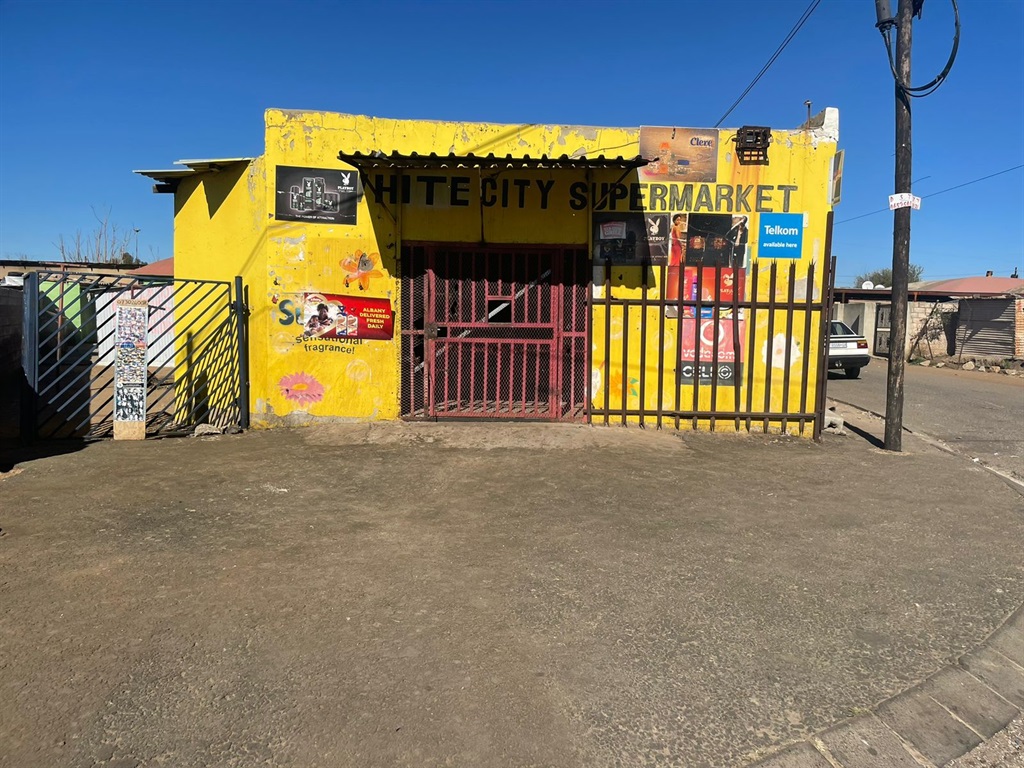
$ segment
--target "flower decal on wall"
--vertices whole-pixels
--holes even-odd
[[[384,273],[378,268],[380,259],[379,253],[368,254],[360,250],[356,250],[353,254],[340,261],[340,265],[345,273],[344,285],[347,289],[351,283],[357,283],[360,290],[368,290],[371,278],[383,277]]]
[[[769,342],[765,341],[762,346],[761,355],[763,362],[768,363],[770,358],[770,363],[773,368],[782,369],[786,368],[786,351],[788,342],[790,350],[790,366],[794,365],[802,356],[799,343],[794,339],[788,339],[784,333],[777,333],[771,341],[771,349],[769,358]]]
[[[283,376],[279,382],[280,391],[284,397],[301,406],[309,405],[322,401],[326,389],[319,381],[309,374],[304,372],[299,372]]]

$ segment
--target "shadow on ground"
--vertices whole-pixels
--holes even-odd
[[[15,466],[40,459],[64,455],[82,450],[85,446],[85,440],[60,440],[42,441],[32,444],[24,444],[17,440],[0,440],[0,474],[10,472]]]

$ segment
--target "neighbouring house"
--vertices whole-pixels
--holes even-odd
[[[0,260],[0,279],[10,276],[15,278],[22,277],[29,272],[45,271],[50,272],[83,272],[112,275],[129,273],[138,267],[134,265],[114,264],[105,262],[74,262],[38,260]]]
[[[174,278],[174,257],[169,257],[142,266],[134,269],[130,270],[129,274],[135,275]]]
[[[989,275],[985,276],[914,282],[908,286],[908,316],[905,354],[909,358],[931,358],[952,355],[981,358],[1008,358],[1024,356],[1024,325],[1022,303],[1024,296],[1024,279]],[[836,288],[833,318],[842,321],[867,338],[873,355],[886,356],[890,355],[891,289]]]

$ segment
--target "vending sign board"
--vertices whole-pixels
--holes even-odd
[[[758,258],[788,258],[797,259],[801,257],[804,225],[804,215],[800,213],[762,213],[759,218],[758,237]]]

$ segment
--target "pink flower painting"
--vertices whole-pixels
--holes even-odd
[[[304,372],[298,372],[283,377],[278,383],[283,396],[301,406],[306,406],[319,402],[323,399],[325,388],[319,381],[309,374]]]

